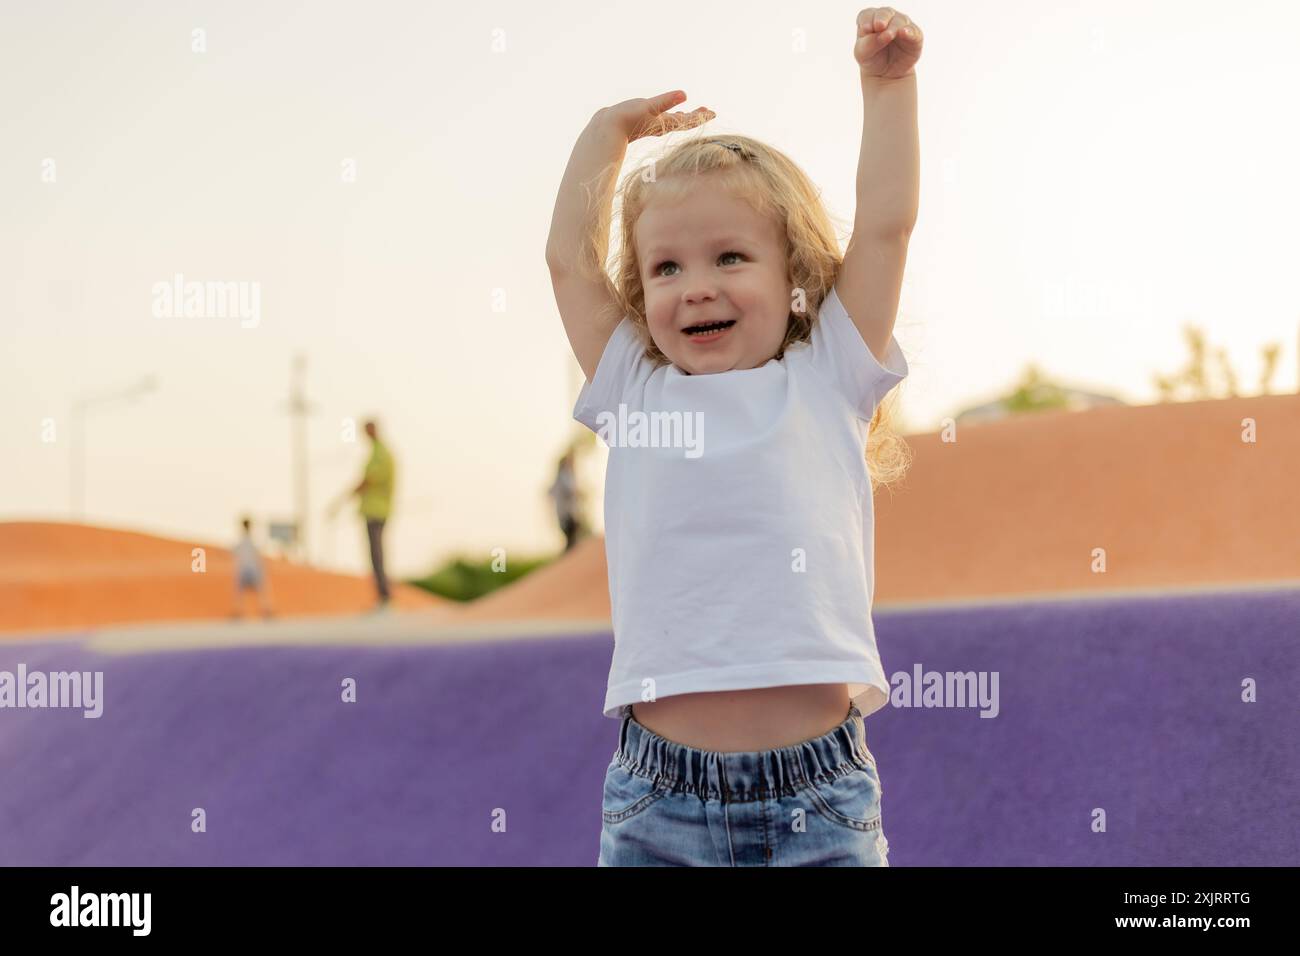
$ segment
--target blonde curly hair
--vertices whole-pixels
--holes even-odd
[[[821,305],[833,286],[843,260],[832,222],[818,191],[803,171],[782,152],[748,136],[694,136],[679,141],[650,163],[651,175],[647,176],[644,165],[626,175],[616,193],[620,214],[619,245],[608,265],[604,261],[611,228],[612,208],[597,208],[578,260],[589,274],[604,276],[618,314],[606,317],[613,320],[627,315],[645,345],[645,356],[657,366],[671,364],[650,335],[645,309],[645,298],[634,238],[635,225],[653,196],[672,203],[696,183],[695,177],[706,175],[721,188],[779,224],[786,239],[787,272],[792,289],[804,289],[807,314],[791,310],[785,338],[775,357],[780,359],[790,344],[808,341]],[[910,449],[893,427],[897,402],[897,388],[876,409],[870,423],[864,454],[873,486],[888,485],[903,477],[911,463]],[[618,169],[607,169],[598,178],[602,179]]]

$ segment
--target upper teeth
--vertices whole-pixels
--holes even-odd
[[[688,334],[698,334],[710,332],[729,326],[732,322],[719,322],[708,325],[696,327],[692,327],[685,330]]]

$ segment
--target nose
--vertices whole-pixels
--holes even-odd
[[[716,288],[710,284],[698,283],[692,286],[689,286],[683,294],[683,302],[690,304],[698,304],[716,299],[717,295]]]

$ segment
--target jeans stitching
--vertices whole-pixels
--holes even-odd
[[[874,817],[864,821],[857,820],[842,813],[837,810],[811,786],[806,789],[808,796],[812,799],[814,806],[822,816],[833,822],[859,832],[868,832],[881,827],[882,814],[878,813]],[[879,787],[877,791],[879,796]]]
[[[621,822],[641,812],[660,799],[669,795],[669,790],[663,785],[663,778],[636,772],[630,769],[616,757],[614,761],[631,775],[650,782],[654,785],[655,789],[637,800],[631,805],[620,810],[607,810],[602,807],[602,817],[606,822],[611,824]]]
[[[620,811],[610,811],[602,810],[602,816],[606,823],[618,823],[638,814],[660,799],[668,795],[666,791],[658,790],[646,795],[630,806]]]

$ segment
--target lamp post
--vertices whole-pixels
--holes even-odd
[[[120,401],[131,401],[157,388],[157,379],[150,374],[128,388],[84,395],[74,400],[72,407],[70,446],[70,511],[74,521],[84,520],[85,504],[85,436],[87,412],[93,408],[101,407]]]
[[[289,400],[283,407],[291,416],[291,450],[295,511],[295,550],[300,561],[310,564],[310,556],[308,548],[309,492],[308,457],[306,424],[308,416],[318,407],[306,397],[305,390],[306,354],[300,353],[294,357]]]

